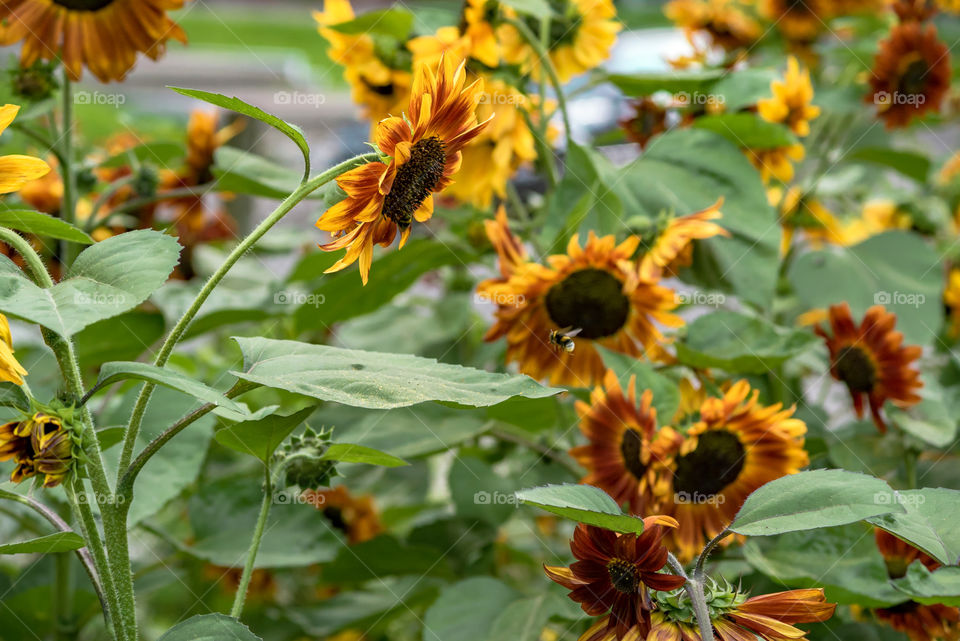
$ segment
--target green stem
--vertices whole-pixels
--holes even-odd
[[[55,638],[62,641],[68,641],[76,638],[77,630],[76,621],[74,616],[73,589],[73,568],[70,553],[63,552],[55,554],[56,588],[55,600],[56,618]]]
[[[7,228],[0,227],[0,241],[12,247],[24,260],[28,270],[37,285],[44,288],[48,288],[53,286],[53,282],[42,260],[26,239],[14,231]]]
[[[192,187],[183,187],[160,192],[149,196],[144,196],[126,201],[110,211],[108,216],[103,221],[105,224],[113,216],[136,210],[142,207],[155,203],[179,198],[204,195],[208,190],[214,186],[215,182],[211,182]]]
[[[60,151],[52,141],[44,135],[28,127],[12,123],[11,128],[16,131],[23,134],[37,142],[44,148],[50,151],[57,159],[59,163],[63,164],[65,160]]]
[[[261,508],[255,528],[244,567],[231,611],[231,617],[239,619],[242,612],[247,592],[254,567],[256,558],[264,532],[273,497],[272,480],[269,466],[265,466],[264,494]]]
[[[361,163],[371,162],[379,159],[379,154],[371,153],[354,157],[301,184],[299,188],[290,195],[233,250],[217,270],[208,280],[166,338],[159,351],[154,363],[157,367],[164,367],[173,350],[208,297],[237,261],[258,242],[263,235],[268,231],[308,195],[345,171]],[[147,382],[142,389],[133,410],[125,438],[118,468],[118,478],[122,477],[130,463],[135,443],[147,404],[155,386]]]
[[[63,194],[60,214],[65,221],[74,224],[76,220],[76,201],[77,195],[76,172],[74,167],[73,138],[73,85],[65,66],[63,72],[62,99],[62,129],[60,141],[61,173],[63,184]],[[65,241],[62,245],[63,249],[63,264],[69,266],[72,262],[77,248],[76,244]]]
[[[562,84],[559,79],[554,66],[547,50],[526,23],[518,19],[507,19],[506,22],[514,27],[535,51],[540,61],[541,67],[546,70],[548,76],[554,87],[566,134],[569,138],[572,131]]]
[[[712,623],[704,594],[704,585],[702,581],[695,578],[688,578],[685,587],[691,602],[700,632],[701,640],[714,641],[714,636]]]
[[[546,138],[545,133],[538,133],[538,129],[533,122],[530,113],[525,110],[521,110],[520,112],[531,132],[534,132],[534,139],[537,152],[538,158],[547,175],[548,182],[551,188],[556,186],[559,180],[554,154]]]
[[[725,538],[733,532],[725,528],[722,532],[708,542],[701,553],[698,559],[693,573],[696,580],[701,582],[705,579],[704,566],[707,559],[717,545]]]

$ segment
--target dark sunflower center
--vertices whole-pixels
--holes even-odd
[[[805,0],[787,0],[785,3],[785,9],[787,13],[810,13],[812,11]]]
[[[908,601],[888,608],[884,608],[884,611],[891,614],[910,614],[920,607],[919,603],[915,601]]]
[[[708,498],[714,496],[738,478],[744,464],[745,449],[737,436],[725,430],[708,431],[699,436],[697,446],[693,451],[676,459],[674,487],[676,493],[695,498],[701,497]]]
[[[904,71],[899,80],[899,88],[901,92],[910,95],[919,95],[923,94],[926,83],[929,68],[924,59],[919,59],[911,62]]]
[[[858,392],[868,392],[873,389],[876,379],[876,368],[871,359],[863,349],[855,346],[848,346],[841,349],[837,356],[836,363],[836,368],[839,378],[847,385],[850,390]]]
[[[53,3],[71,10],[80,11],[96,11],[105,8],[111,4],[116,0],[53,0]]]
[[[331,524],[331,526],[343,532],[347,532],[347,524],[340,509],[335,507],[327,507],[323,509],[323,515]]]
[[[623,458],[625,468],[637,479],[642,478],[646,471],[647,467],[642,461],[641,457],[642,453],[642,437],[637,429],[628,428],[623,435],[620,447],[621,454]]]
[[[623,283],[606,270],[589,268],[574,272],[558,283],[551,287],[546,296],[546,305],[549,317],[560,328],[581,328],[580,337],[591,339],[602,338],[616,334],[626,323],[630,306],[629,299],[622,293]]]
[[[382,96],[393,96],[395,89],[393,83],[388,83],[384,85],[377,85],[372,83],[365,78],[362,78],[362,81],[367,88],[373,93]]]
[[[570,0],[546,0],[553,12],[554,16],[550,23],[550,30],[548,42],[548,48],[552,50],[564,45],[572,44],[582,21],[582,16]],[[528,16],[523,19],[535,34],[540,35],[541,21],[533,16]]]
[[[384,199],[383,214],[394,222],[402,229],[409,227],[416,211],[433,190],[444,173],[446,156],[444,143],[439,137],[430,137],[418,141],[411,147],[410,158],[399,167],[390,192]]]
[[[635,594],[638,589],[640,581],[639,572],[634,564],[626,560],[618,558],[613,558],[608,562],[607,567],[608,572],[611,582],[615,589],[622,593],[631,594]]]

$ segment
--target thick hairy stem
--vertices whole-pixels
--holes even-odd
[[[693,607],[702,641],[714,641],[713,627],[706,601],[704,591],[704,584],[695,578],[688,578],[685,587]]]
[[[725,529],[708,542],[701,553],[696,563],[694,571],[694,578],[702,582],[704,579],[704,565],[707,559],[714,549],[721,541],[732,533],[729,529]]]
[[[63,185],[63,192],[61,210],[61,217],[73,225],[76,221],[76,206],[77,190],[76,173],[73,161],[73,84],[65,67],[63,73],[62,96],[62,130],[60,140],[60,155],[63,160],[60,166]],[[70,265],[75,255],[76,245],[66,241],[62,243],[63,251],[63,261],[65,265]]]
[[[231,616],[238,619],[242,612],[247,592],[272,502],[272,481],[269,466],[265,466],[264,495],[260,511],[251,542],[246,560],[231,611]]]

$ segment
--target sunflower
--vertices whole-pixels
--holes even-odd
[[[749,597],[727,586],[713,586],[714,590],[708,590],[707,602],[716,639],[720,641],[795,641],[806,637],[806,633],[793,624],[825,621],[832,617],[837,604],[826,602],[823,590],[814,588],[788,591]],[[675,592],[667,594],[660,593],[656,595],[659,608],[652,616],[652,628],[646,641],[700,641],[700,633],[685,594]]]
[[[887,431],[880,410],[888,399],[899,407],[906,408],[922,400],[916,391],[923,385],[919,378],[919,372],[913,363],[922,353],[920,346],[903,346],[903,334],[895,331],[896,315],[885,311],[883,306],[877,305],[868,309],[859,326],[855,325],[848,304],[844,302],[829,308],[830,335],[821,325],[814,329],[825,341],[830,355],[830,371],[833,377],[846,385],[851,395],[857,416],[862,418],[864,410],[863,397],[867,397],[874,423],[881,432]]]
[[[923,22],[928,20],[936,14],[937,10],[937,4],[932,0],[896,0],[893,4],[892,8],[901,23],[910,22]]]
[[[649,628],[649,612],[652,607],[648,590],[674,590],[686,583],[684,578],[659,571],[667,564],[668,552],[661,542],[667,527],[675,527],[676,521],[660,516],[644,518],[644,528],[641,534],[620,534],[598,527],[582,524],[577,525],[570,548],[577,561],[568,567],[556,566],[544,566],[545,572],[550,579],[570,590],[569,597],[580,604],[585,613],[592,616],[608,615],[581,637],[581,641],[605,639],[612,632],[621,640],[629,632],[644,635]]]
[[[315,224],[319,229],[332,232],[336,239],[320,247],[325,251],[347,250],[346,255],[326,271],[333,272],[341,270],[359,259],[362,283],[367,284],[374,244],[389,246],[399,231],[401,249],[408,238],[413,220],[424,222],[433,215],[433,193],[442,191],[453,182],[451,177],[460,169],[462,148],[482,132],[489,122],[479,123],[475,111],[478,100],[483,91],[483,81],[478,79],[465,88],[466,73],[463,64],[456,68],[450,59],[444,58],[436,74],[426,65],[420,65],[406,118],[392,116],[378,123],[376,133],[377,146],[385,161],[367,163],[340,175],[336,182],[348,196],[327,210]]]
[[[73,444],[71,436],[60,418],[41,412],[37,412],[30,416],[0,426],[0,461],[14,460],[16,466],[11,476],[11,482],[18,483],[37,475],[44,476],[43,486],[48,488],[58,486],[70,472],[73,464]]]
[[[789,56],[786,74],[782,80],[775,80],[771,84],[772,97],[760,100],[757,104],[758,113],[765,120],[775,123],[782,123],[788,126],[794,134],[802,137],[810,134],[809,122],[819,116],[820,108],[812,105],[814,93],[808,69],[801,70],[798,61],[794,56]]]
[[[331,489],[322,491],[308,490],[305,493],[309,502],[321,510],[332,526],[345,534],[350,544],[361,543],[374,538],[383,530],[373,499],[372,495],[353,496],[346,487],[341,485]]]
[[[185,0],[5,0],[0,6],[0,44],[7,46],[22,41],[21,66],[29,67],[38,60],[61,60],[71,79],[79,81],[84,65],[102,82],[122,81],[135,64],[138,53],[143,53],[155,61],[164,54],[167,40],[173,38],[185,44],[186,36],[183,30],[167,16],[166,12],[181,8]]]
[[[657,471],[664,479],[653,484],[660,494],[655,500],[656,509],[678,520],[679,527],[671,532],[672,544],[681,560],[693,559],[707,541],[720,533],[732,520],[749,494],[769,481],[797,472],[810,462],[804,448],[805,423],[793,417],[793,408],[785,409],[779,404],[764,407],[758,403],[759,392],[751,389],[747,381],[742,380],[733,384],[721,398],[707,398],[700,407],[700,421],[689,428],[684,439],[674,441],[677,445],[665,455],[670,460]]]
[[[788,40],[803,43],[813,41],[826,26],[825,21],[828,16],[830,7],[827,0],[761,0],[759,5],[761,16],[774,23],[777,28]]]
[[[492,0],[465,0],[462,12],[461,30],[468,39],[470,44],[470,56],[488,67],[494,68],[500,64],[500,52],[501,46],[497,35],[498,27],[494,26],[500,9],[499,2]]]
[[[619,122],[628,139],[638,144],[643,150],[650,140],[656,136],[667,131],[669,112],[666,108],[650,97],[644,96],[632,102],[630,106],[632,112],[630,117]]]
[[[701,33],[706,34],[712,45],[717,46],[728,52],[734,51],[748,47],[760,38],[762,31],[760,24],[744,10],[743,5],[736,0],[672,0],[664,6],[664,14],[679,27],[685,30],[688,40],[692,41],[694,36]]]
[[[314,12],[313,16],[318,24],[318,32],[329,42],[328,57],[344,67],[344,79],[350,84],[353,102],[363,107],[364,117],[374,122],[403,111],[409,99],[413,75],[403,66],[403,60],[409,58],[409,52],[404,49],[393,51],[384,51],[382,43],[378,44],[369,33],[345,34],[329,27],[352,20],[356,17],[349,0],[325,0],[323,11]]]
[[[805,150],[803,144],[797,143],[786,146],[761,149],[748,148],[743,150],[753,166],[760,172],[762,181],[767,184],[773,179],[786,183],[792,181],[794,174],[794,168],[790,161],[799,162],[805,158]]]
[[[723,201],[722,196],[715,203],[700,211],[681,217],[672,217],[657,235],[655,240],[643,255],[640,269],[645,278],[660,278],[664,274],[673,275],[679,267],[689,266],[692,262],[693,240],[699,240],[717,236],[730,236],[728,231],[712,221],[722,218],[721,208]]]
[[[949,50],[937,37],[937,31],[934,25],[909,22],[894,26],[888,38],[880,43],[870,78],[871,91],[865,98],[866,102],[876,104],[878,117],[883,119],[888,129],[906,126],[914,116],[919,117],[930,111],[937,112],[944,97],[949,90],[951,74]]]
[[[907,634],[911,641],[955,641],[960,638],[960,609],[939,604],[925,605],[911,600],[886,608],[876,609],[874,613],[880,621],[901,632]],[[940,567],[939,563],[921,551],[883,530],[875,529],[875,541],[885,561],[888,577],[895,580],[906,575],[908,567],[914,562],[919,560],[930,572]]]
[[[0,156],[0,195],[17,191],[28,182],[39,178],[45,175],[50,171],[50,167],[42,160],[36,157],[20,155]],[[13,121],[20,109],[19,105],[5,104],[0,109],[0,134],[2,134]]]
[[[586,243],[582,247],[576,234],[569,240],[566,253],[547,258],[548,266],[530,262],[521,244],[509,231],[505,212],[501,207],[494,221],[486,221],[487,234],[500,258],[501,278],[484,281],[478,286],[478,295],[497,304],[496,321],[484,338],[489,341],[507,337],[507,362],[518,362],[520,371],[538,379],[548,378],[552,384],[590,386],[602,379],[605,369],[596,345],[638,357],[654,348],[663,337],[655,323],[675,327],[682,324],[682,319],[668,312],[676,307],[675,292],[640,276],[637,266],[631,259],[639,244],[639,238],[631,236],[618,245],[613,235],[599,238],[590,232]],[[550,331],[580,328],[573,352],[555,350],[548,342]]]
[[[960,14],[960,0],[935,0],[936,3],[940,10],[949,13],[956,14]]]
[[[611,49],[622,26],[616,19],[616,11],[612,0],[548,0],[553,15],[547,40],[549,57],[561,82],[567,82],[574,76],[594,69],[609,57]],[[503,47],[502,54],[507,62],[520,65],[525,72],[537,73],[539,69],[538,56],[514,26],[505,25],[498,33]],[[531,31],[539,37],[541,25],[539,19],[525,17]]]
[[[636,395],[636,379],[631,375],[625,395],[613,370],[607,370],[604,376],[603,386],[596,387],[591,394],[589,404],[577,400],[575,408],[580,419],[579,428],[590,444],[575,447],[569,451],[571,456],[590,471],[580,482],[601,488],[620,504],[628,503],[632,513],[638,513],[651,504],[653,488],[649,485],[657,480],[652,465],[661,461],[665,452],[670,450],[674,439],[683,438],[669,427],[658,430],[656,409],[651,406],[652,390],[644,391],[638,405]]]
[[[24,381],[22,377],[27,375],[27,371],[17,360],[14,355],[12,337],[7,317],[0,313],[0,381],[11,382],[17,385],[23,385]]]

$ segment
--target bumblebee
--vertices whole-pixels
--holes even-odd
[[[550,330],[548,339],[550,344],[558,353],[562,352],[573,353],[575,348],[575,343],[573,338],[581,332],[581,328],[574,329],[568,328],[558,330]]]

